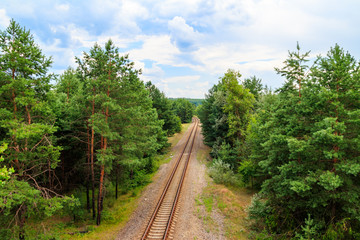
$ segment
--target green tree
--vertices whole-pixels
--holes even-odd
[[[187,100],[183,98],[178,98],[180,99],[175,99],[173,102],[173,108],[176,114],[181,120],[182,123],[188,123],[192,121],[192,118],[195,112],[195,105],[191,103]]]
[[[89,104],[85,103],[86,99],[84,94],[83,83],[74,69],[68,68],[57,80],[54,90],[49,93],[53,96],[50,104],[56,116],[56,120],[55,125],[58,129],[56,135],[58,139],[57,142],[62,148],[60,156],[61,164],[61,169],[58,169],[59,175],[62,182],[62,187],[64,192],[68,191],[71,184],[73,184],[78,181],[79,172],[74,169],[81,169],[85,161],[88,168],[90,167],[89,160],[89,153],[90,143],[89,145],[90,132],[89,125],[86,124],[89,117]],[[86,168],[88,170],[81,173],[81,176],[85,175],[90,175],[90,170]],[[89,178],[85,183],[88,188]],[[85,147],[83,143],[86,143]]]
[[[263,84],[261,83],[261,79],[257,78],[256,76],[252,76],[252,77],[244,79],[242,83],[243,87],[247,89],[249,89],[250,93],[252,93],[253,94],[255,99],[258,100],[261,94],[261,92],[263,89]]]
[[[175,114],[174,109],[172,109],[172,104],[171,100],[168,99],[163,92],[159,92],[161,91],[154,85],[150,82],[147,82],[146,85],[147,90],[150,92],[150,96],[152,100],[153,104],[153,107],[156,109],[159,119],[164,121],[163,130],[166,131],[168,136],[170,136],[177,132],[181,132],[181,121],[179,117]]]
[[[268,176],[263,169],[259,167],[259,162],[265,160],[269,154],[269,152],[264,150],[264,143],[269,140],[270,133],[274,130],[276,122],[269,121],[272,117],[276,109],[279,102],[278,95],[271,92],[268,92],[260,96],[256,109],[247,129],[246,139],[246,143],[249,147],[250,151],[247,157],[244,162],[240,163],[239,172],[242,174],[244,182],[247,183],[252,179],[252,186],[258,189],[260,188],[262,183]]]
[[[99,185],[97,204],[97,224],[100,224],[104,197],[106,190],[106,178],[116,183],[116,197],[120,172],[127,178],[134,181],[134,175],[146,168],[151,169],[152,156],[159,150],[168,145],[166,135],[162,128],[164,121],[159,119],[156,110],[153,106],[149,93],[144,84],[139,78],[140,71],[133,69],[133,63],[129,61],[128,56],[120,56],[116,48],[110,40],[105,44],[104,50],[96,43],[89,53],[84,53],[82,59],[77,58],[78,68],[83,84],[86,108],[88,113],[87,124],[89,131],[87,131],[88,159],[91,174],[93,207],[94,213],[95,172],[98,171]]]
[[[0,168],[0,186],[2,186],[2,188],[5,184],[10,178],[12,173],[14,173],[14,169],[12,168],[13,167],[9,168],[6,166],[2,166],[2,168]],[[0,154],[4,152],[7,148],[7,145],[4,144],[3,146],[0,146]],[[4,161],[4,159],[1,155],[0,158],[0,163]]]
[[[205,144],[206,144],[214,149],[220,147],[223,141],[227,141],[227,136],[229,128],[227,121],[227,116],[224,111],[224,106],[226,103],[226,93],[224,90],[223,84],[220,82],[210,89],[199,111],[199,117],[201,121],[202,125],[202,131],[204,136],[204,140]]]
[[[252,141],[258,145],[258,151],[253,151],[252,158],[262,170],[266,179],[262,185],[261,194],[265,204],[257,204],[262,207],[252,209],[252,216],[259,217],[266,215],[265,225],[270,232],[284,236],[290,232],[294,235],[297,230],[301,225],[304,230],[309,223],[309,214],[316,223],[317,232],[315,238],[323,237],[328,239],[352,239],[359,230],[359,210],[358,212],[360,170],[359,165],[359,110],[360,104],[359,89],[359,63],[351,56],[337,45],[328,52],[327,57],[319,57],[312,68],[302,64],[307,54],[290,53],[285,67],[279,72],[289,80],[279,91],[278,97],[259,122],[253,125],[253,132]],[[346,225],[346,228],[339,228],[339,224]],[[310,69],[309,74],[303,69]],[[299,84],[287,84],[291,82]]]
[[[19,238],[24,238],[23,228],[28,215],[35,214],[35,209],[44,215],[51,215],[55,210],[62,207],[60,200],[54,197],[59,186],[54,170],[58,164],[60,147],[54,146],[56,140],[54,136],[56,129],[54,125],[54,115],[48,104],[48,93],[50,89],[50,80],[53,76],[47,72],[52,62],[51,58],[47,58],[36,44],[32,35],[13,20],[11,20],[9,27],[0,33],[0,80],[0,110],[1,142],[9,145],[4,153],[6,157],[4,162],[7,167],[13,167],[14,171],[10,179],[1,190],[1,208],[4,214],[5,219],[10,220],[5,216],[13,216],[16,224],[19,228]],[[50,204],[58,200],[57,204]]]
[[[89,80],[87,84],[88,88],[92,94],[91,104],[92,109],[92,113],[89,119],[89,124],[91,128],[90,156],[91,162],[92,182],[94,186],[94,159],[95,154],[94,149],[95,132],[100,136],[100,147],[96,152],[96,156],[97,162],[100,168],[99,185],[97,209],[97,224],[99,225],[101,221],[101,215],[102,209],[105,172],[109,173],[112,168],[113,162],[115,158],[114,148],[110,142],[121,138],[115,126],[116,125],[109,116],[119,114],[120,108],[117,102],[119,87],[120,77],[125,75],[132,65],[127,62],[127,57],[120,57],[118,50],[113,44],[110,39],[105,45],[105,49],[103,49],[97,44],[90,50],[90,54],[84,53],[83,61],[78,59],[79,66],[85,79]],[[94,193],[94,187],[93,188],[93,195]]]
[[[236,140],[245,141],[245,132],[251,116],[251,110],[253,106],[254,100],[254,96],[250,93],[249,89],[244,88],[243,86],[239,84],[240,73],[233,70],[228,70],[222,79],[222,83],[226,92],[226,103],[224,106],[224,111],[228,116],[227,120],[229,125],[229,129],[228,136],[234,144]]]

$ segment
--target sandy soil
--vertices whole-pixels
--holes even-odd
[[[224,219],[222,215],[214,210],[212,214],[212,219],[218,227],[214,232],[205,227],[202,220],[199,216],[199,211],[205,211],[203,206],[196,206],[196,198],[207,185],[206,172],[206,166],[196,158],[198,150],[206,148],[202,140],[201,130],[199,127],[192,155],[190,160],[186,177],[181,193],[179,207],[179,211],[175,225],[174,239],[225,239],[224,235],[223,226]],[[124,228],[120,230],[119,234],[116,239],[127,240],[140,239],[148,221],[162,192],[162,189],[174,164],[184,145],[187,137],[191,130],[191,126],[189,128],[177,145],[172,148],[174,156],[170,162],[161,166],[153,181],[143,192],[139,200],[139,205],[137,209],[132,215]]]

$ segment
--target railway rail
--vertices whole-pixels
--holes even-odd
[[[192,149],[194,144],[198,126],[199,120],[195,117],[193,121],[193,126],[190,133],[182,152],[179,156],[171,173],[164,188],[160,198],[151,217],[143,234],[140,240],[151,239],[172,239],[172,234],[174,230],[174,220],[176,220],[177,208],[180,197],[181,188],[182,188],[185,177],[186,172],[191,155]]]

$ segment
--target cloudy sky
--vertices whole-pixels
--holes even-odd
[[[143,70],[142,80],[151,81],[170,97],[184,97],[203,98],[208,89],[230,68],[240,71],[244,78],[254,75],[262,79],[264,84],[276,88],[280,86],[284,80],[273,71],[274,67],[281,67],[288,54],[288,50],[295,50],[297,40],[304,51],[311,50],[312,58],[319,54],[323,55],[336,43],[352,54],[356,59],[360,59],[360,13],[360,1],[356,0],[186,0],[77,0],[70,1],[50,0],[0,0],[0,29],[4,30],[12,18],[30,30],[47,56],[53,56],[54,62],[52,71],[60,73],[69,66],[75,66],[74,56],[80,57],[83,51],[88,51],[96,42],[103,45],[110,37],[124,54],[129,53],[130,59],[136,63],[136,67]]]

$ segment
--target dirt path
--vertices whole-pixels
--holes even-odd
[[[199,152],[207,152],[202,140],[201,129],[199,128],[194,147],[189,164],[188,170],[181,194],[180,203],[180,212],[175,227],[174,239],[225,239],[222,227],[223,223],[223,219],[221,215],[214,212],[212,217],[219,227],[214,233],[204,227],[203,220],[199,218],[198,211],[203,211],[202,206],[196,206],[196,199],[207,185],[206,172],[206,167],[197,157]],[[116,239],[126,240],[139,239],[141,236],[158,200],[169,173],[172,169],[173,165],[184,145],[187,137],[191,130],[191,126],[172,150],[175,154],[170,162],[161,166],[153,181],[142,194],[139,200],[139,206],[123,229],[119,233]]]

